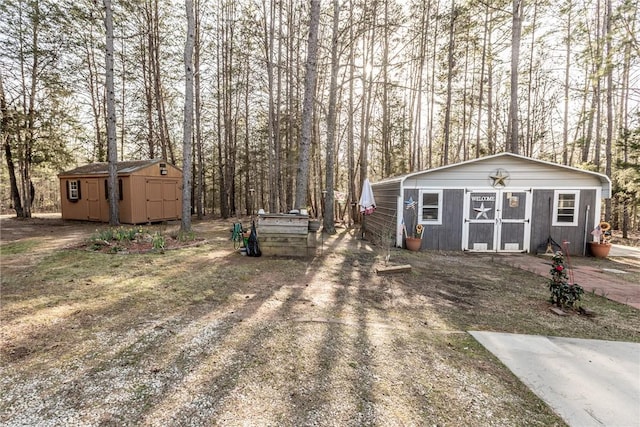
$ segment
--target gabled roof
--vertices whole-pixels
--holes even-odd
[[[546,161],[506,152],[496,154],[469,160],[458,163],[447,165],[431,169],[423,170],[393,177],[387,178],[371,184],[374,185],[381,183],[403,182],[408,179],[420,175],[427,175],[437,171],[441,171],[449,169],[458,168],[464,165],[482,162],[496,158],[507,158],[509,157],[534,163],[538,163],[565,170],[570,170],[576,172],[593,176],[598,178],[602,185],[604,197],[610,197],[611,181],[606,175],[599,173]]]
[[[81,166],[71,170],[60,173],[59,176],[76,175],[108,175],[108,162],[96,162]],[[122,175],[127,175],[147,167],[160,163],[168,163],[164,160],[158,159],[152,160],[126,161],[116,163],[117,174]]]

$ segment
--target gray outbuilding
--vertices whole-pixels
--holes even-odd
[[[611,181],[606,175],[508,153],[494,155],[395,177],[371,183],[376,202],[376,211],[365,218],[364,231],[369,239],[404,248],[406,236],[422,235],[421,250],[458,250],[482,252],[526,252],[533,253],[561,245],[573,255],[585,255],[588,241],[593,239],[591,232],[601,221],[603,199],[611,196]]]

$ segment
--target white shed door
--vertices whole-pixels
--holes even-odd
[[[464,206],[465,212],[463,231],[463,250],[489,252],[523,252],[528,250],[530,231],[530,192],[524,191],[489,190],[485,191],[470,191],[466,193]]]

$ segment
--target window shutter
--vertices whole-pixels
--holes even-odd
[[[77,183],[77,187],[78,199],[79,201],[82,197],[81,196],[81,180],[78,180]]]
[[[108,181],[106,178],[104,181],[105,198],[107,201],[109,197],[108,190]]]
[[[122,179],[119,179],[118,182],[119,200],[122,201],[123,199],[123,184]]]
[[[66,180],[66,196],[69,201],[70,199],[70,181],[68,180]]]

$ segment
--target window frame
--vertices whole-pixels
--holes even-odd
[[[573,227],[578,226],[579,215],[580,197],[580,190],[554,190],[554,200],[553,211],[552,226],[564,226],[562,227],[571,226]],[[560,199],[562,195],[574,195],[573,217],[571,222],[564,222],[558,221],[560,214]],[[569,215],[563,214],[564,217]],[[564,207],[565,210],[569,208]]]
[[[442,225],[443,189],[435,190],[437,189],[420,189],[418,197],[419,198],[418,209],[418,223],[426,225]],[[423,218],[423,209],[426,207],[437,208],[437,218],[433,219],[427,219]],[[438,205],[424,205],[424,194],[436,194],[438,197]]]
[[[76,202],[80,200],[81,198],[80,180],[67,180],[67,199],[71,201],[72,202]]]

